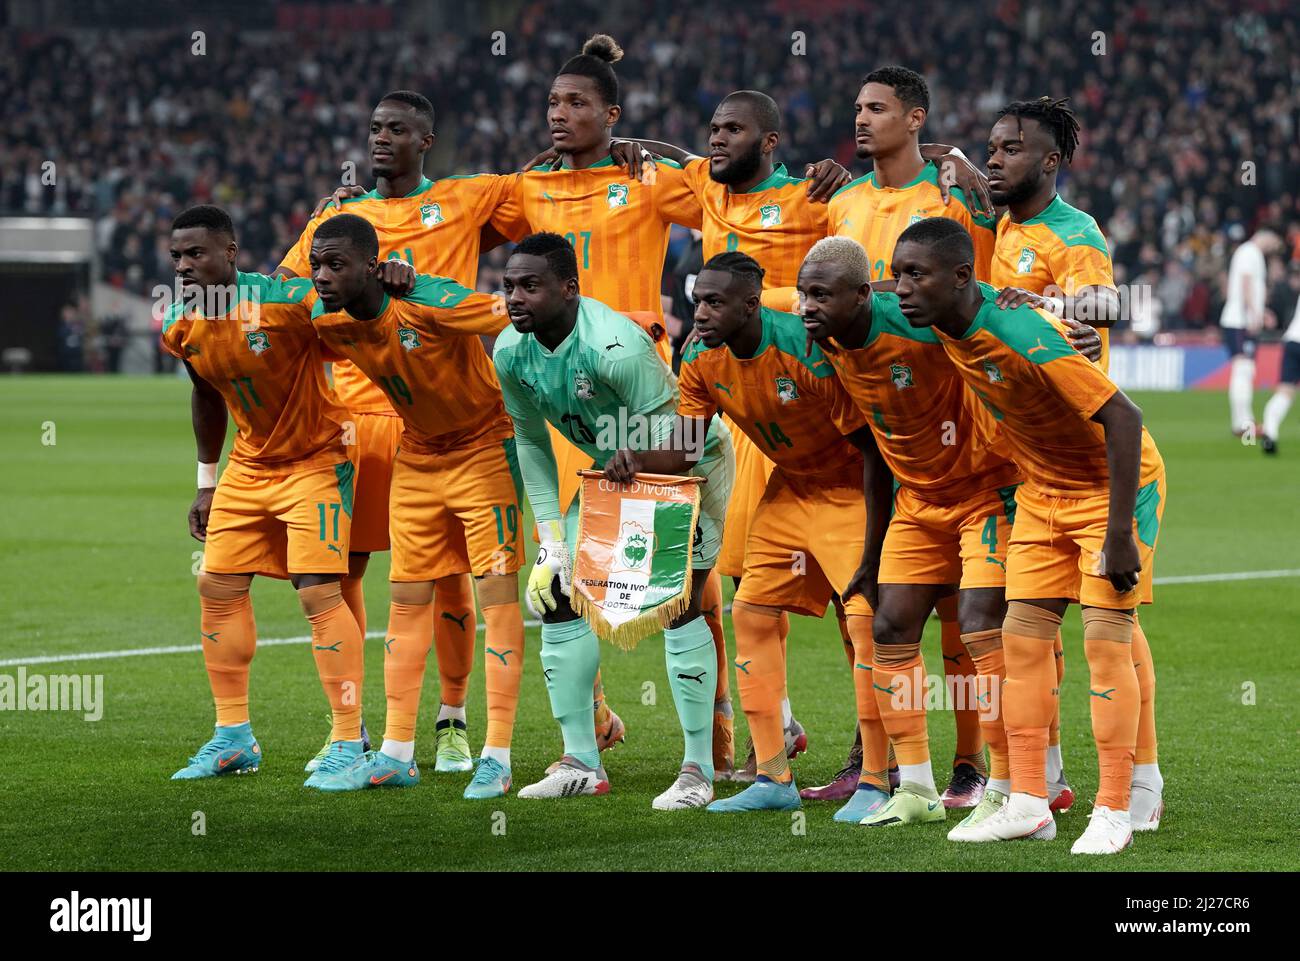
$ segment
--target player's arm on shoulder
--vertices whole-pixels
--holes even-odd
[[[432,332],[445,335],[497,336],[510,322],[502,295],[482,293],[463,286],[448,278],[424,276],[418,277],[413,289],[406,299],[415,306],[421,319]]]
[[[808,182],[807,196],[810,201],[819,204],[827,204],[835,192],[853,179],[850,171],[833,159],[828,158],[806,165],[804,176]]]
[[[201,541],[206,540],[207,524],[216,483],[216,469],[220,460],[228,425],[228,413],[224,398],[211,384],[199,375],[188,361],[182,361],[192,382],[191,412],[193,429],[196,442],[199,475],[196,496],[187,515],[191,537]]]
[[[1141,569],[1139,550],[1133,535],[1133,519],[1140,477],[1142,442],[1142,412],[1123,392],[1116,389],[1112,395],[1090,418],[1104,429],[1110,489],[1107,527],[1102,552],[1101,574],[1109,579],[1117,591],[1128,592],[1137,586]]]
[[[858,568],[843,593],[846,600],[856,593],[861,593],[874,608],[877,602],[878,575],[881,552],[890,517],[894,478],[890,469],[881,454],[875,436],[868,424],[844,436],[864,454],[863,491],[867,517],[863,551]]]
[[[938,184],[944,206],[950,204],[952,187],[960,187],[970,199],[975,213],[997,220],[997,209],[992,202],[987,178],[965,155],[960,149],[948,144],[921,144],[919,149],[923,160],[936,163],[939,170]]]

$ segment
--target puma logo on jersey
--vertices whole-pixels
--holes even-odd
[[[677,679],[686,679],[693,680],[702,685],[703,683],[702,678],[708,671],[703,671],[696,675],[691,675],[683,673],[677,673]]]
[[[338,554],[342,555],[341,549],[337,546],[333,544],[326,544],[327,550],[333,551]]]
[[[718,388],[719,390],[724,391],[730,398],[732,394],[730,387],[724,385],[719,382],[715,382],[714,387]]]
[[[616,338],[615,342],[611,344],[605,346],[605,350],[607,351],[617,347],[620,348],[625,347]]]
[[[1036,346],[1029,348],[1026,354],[1031,355],[1038,351],[1049,349],[1041,343],[1041,336],[1037,338]]]
[[[531,384],[521,377],[519,379],[520,384],[536,394],[535,384]]]
[[[186,344],[184,348],[184,356],[187,358],[193,356],[198,356],[201,352],[199,347],[194,345]]]

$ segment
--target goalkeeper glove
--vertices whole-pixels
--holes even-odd
[[[563,538],[564,530],[561,522],[553,520],[538,522],[540,544],[535,563],[529,575],[526,593],[526,601],[533,614],[540,618],[547,612],[554,611],[558,603],[552,589],[553,578],[559,576],[561,592],[567,597],[571,597],[572,560],[569,548]]]

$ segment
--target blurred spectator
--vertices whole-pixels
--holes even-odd
[[[241,269],[271,270],[299,233],[316,198],[335,188],[349,160],[367,185],[366,122],[375,101],[390,88],[415,88],[432,98],[438,114],[433,174],[513,170],[546,145],[545,91],[558,66],[596,30],[609,30],[628,50],[618,66],[624,115],[615,133],[646,135],[702,152],[711,109],[730,90],[747,87],[770,91],[785,112],[780,157],[794,171],[805,161],[832,156],[863,173],[852,152],[853,101],[863,76],[875,66],[899,62],[923,71],[933,92],[925,139],[953,143],[980,159],[996,108],[1010,99],[1068,95],[1083,124],[1080,148],[1060,181],[1067,200],[1095,215],[1110,241],[1118,275],[1156,283],[1163,327],[1204,326],[1217,316],[1228,260],[1236,245],[1266,220],[1284,229],[1290,261],[1300,257],[1300,23],[1291,0],[1208,0],[1188,6],[1173,0],[1022,0],[992,5],[913,0],[903,17],[893,5],[759,0],[743,10],[703,0],[635,3],[630,0],[535,0],[492,6],[509,40],[507,57],[492,57],[468,7],[454,15],[460,28],[429,36],[410,30],[208,32],[206,56],[194,57],[187,31],[83,31],[34,36],[8,30],[0,38],[0,113],[6,133],[6,162],[0,166],[0,209],[11,213],[72,214],[95,217],[106,279],[141,294],[171,277],[164,232],[169,219],[189,204],[210,201],[228,207],[240,231]],[[56,164],[56,186],[42,184],[42,164]],[[806,38],[803,56],[791,50],[796,30]]]

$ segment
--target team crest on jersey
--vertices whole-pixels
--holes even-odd
[[[610,183],[607,188],[607,204],[610,209],[628,206],[629,198],[629,188],[627,184],[619,183]]]
[[[421,346],[418,333],[414,328],[400,327],[397,330],[399,342],[404,349],[408,351],[412,350]]]
[[[924,219],[928,216],[928,211],[923,209],[915,212],[910,216],[908,227],[914,225]]]
[[[1024,274],[1031,271],[1036,259],[1036,253],[1031,247],[1023,247],[1017,265],[1016,272],[1019,274]]]
[[[249,348],[256,356],[272,348],[266,332],[256,331],[246,333],[246,341]]]
[[[892,364],[890,368],[891,380],[895,387],[900,391],[904,389],[914,387],[913,371],[909,366],[901,364]]]
[[[784,403],[788,403],[799,398],[795,382],[792,378],[785,376],[778,376],[775,380],[778,398]]]
[[[760,207],[760,213],[761,219],[760,226],[764,228],[782,225],[781,208],[779,204],[765,204]]]
[[[582,370],[575,371],[574,378],[574,385],[575,395],[578,399],[589,400],[595,397],[594,385],[588,376]]]
[[[421,205],[420,210],[420,215],[422,223],[427,227],[431,227],[444,222],[444,217],[439,203],[434,202]]]
[[[986,359],[983,363],[983,369],[991,383],[1002,383],[1004,379],[1003,375],[998,366]]]

